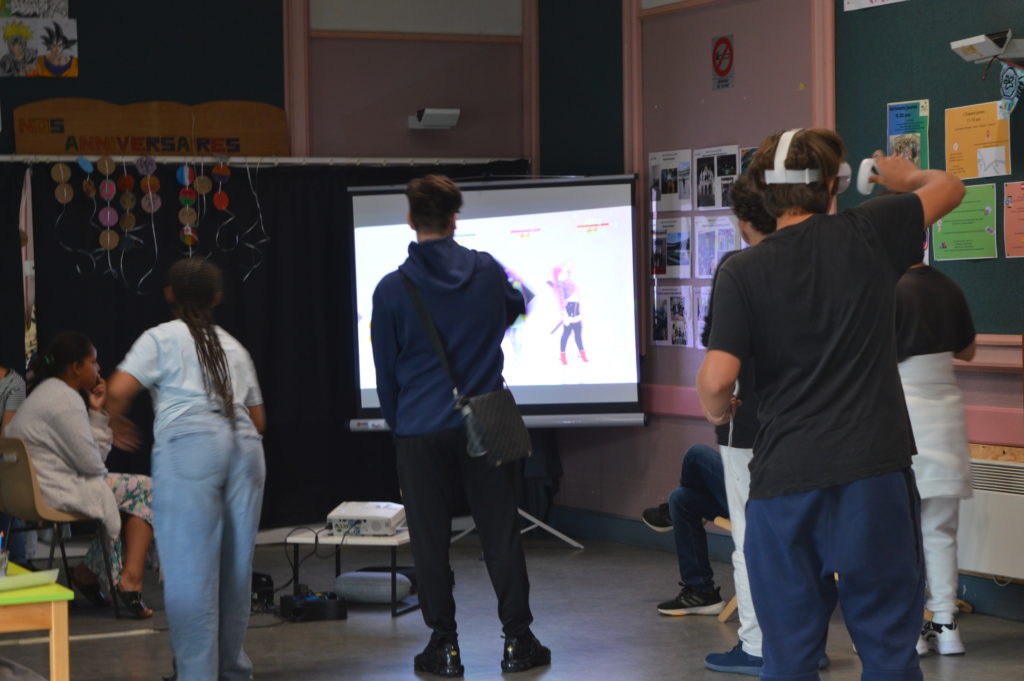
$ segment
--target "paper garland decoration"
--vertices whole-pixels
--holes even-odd
[[[63,206],[54,224],[57,240],[65,250],[87,257],[94,273],[101,258],[107,259],[107,269],[101,273],[119,278],[129,289],[141,294],[143,285],[155,270],[159,257],[155,213],[162,209],[161,180],[156,175],[157,163],[153,158],[144,156],[134,160],[134,170],[141,176],[136,179],[125,162],[118,174],[117,164],[109,155],[93,161],[85,157],[78,157],[73,164],[55,162],[49,170],[54,183],[54,197]],[[202,166],[179,165],[173,174],[179,185],[177,218],[181,225],[178,238],[190,257],[200,242],[199,227],[210,203],[224,215],[209,246],[228,253],[244,246],[252,261],[243,265],[243,282],[262,264],[263,256],[259,246],[269,241],[264,225],[252,167],[244,168],[256,209],[256,216],[247,229],[230,231],[237,216],[229,210],[231,202],[226,187],[233,170],[224,162],[218,162],[207,174]],[[63,222],[67,207],[75,197],[74,184],[80,184],[82,195],[93,203],[93,212],[88,221],[96,230],[97,246],[91,251],[64,243],[60,230],[77,229],[78,225]],[[141,276],[136,280],[129,272],[132,260],[147,244],[137,220],[136,207],[149,215],[153,251]],[[80,275],[87,271],[81,264],[74,267]],[[80,181],[73,177],[79,170],[85,175]],[[97,170],[103,178],[92,175]]]

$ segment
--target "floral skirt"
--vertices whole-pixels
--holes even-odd
[[[135,474],[107,473],[104,477],[116,500],[119,509],[122,513],[139,517],[151,525],[153,521],[152,508],[152,479],[148,476]],[[102,547],[100,543],[101,539],[97,537],[90,545],[85,558],[85,565],[91,571],[100,576],[101,581],[107,588],[112,590],[112,586],[103,574],[105,570]],[[123,565],[123,542],[120,536],[108,542],[112,566],[114,585],[119,581]]]

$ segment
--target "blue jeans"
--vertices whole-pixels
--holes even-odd
[[[263,494],[265,467],[261,438],[246,413],[241,408],[235,415],[235,429],[218,413],[188,411],[157,435],[152,461],[154,529],[164,575],[164,599],[179,681],[248,681],[252,675],[252,664],[242,648],[250,613],[252,559]]]
[[[15,533],[14,530],[19,529],[25,526],[24,522],[17,518],[5,513],[0,512],[0,531],[4,532],[4,548],[9,551],[9,561],[24,567],[28,561],[27,550],[27,541],[29,532],[25,531]]]
[[[681,583],[702,592],[714,590],[715,585],[708,555],[707,538],[703,522],[718,516],[728,517],[728,508],[721,455],[711,447],[704,445],[693,445],[684,454],[681,467],[679,487],[670,494],[668,502],[672,521]]]

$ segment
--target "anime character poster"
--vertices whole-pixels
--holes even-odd
[[[79,72],[77,28],[77,20],[65,18],[32,18],[0,17],[0,36],[3,40],[4,53],[0,55],[0,77],[31,77],[76,78]]]

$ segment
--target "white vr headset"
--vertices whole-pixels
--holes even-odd
[[[780,137],[774,159],[774,169],[764,171],[765,184],[809,184],[821,180],[821,170],[816,168],[794,169],[786,169],[785,164],[793,138],[804,129],[799,128],[786,131]],[[852,172],[850,165],[844,161],[840,166],[837,176],[838,182],[836,193],[841,194],[847,190],[851,184]]]

